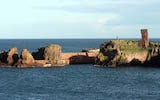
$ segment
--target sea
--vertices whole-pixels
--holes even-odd
[[[131,66],[127,67],[107,68],[103,68],[94,66],[90,64],[85,64],[83,65],[69,65],[64,67],[42,68],[27,68],[23,69],[17,68],[0,68],[0,100],[160,100],[160,68],[156,67],[156,68],[151,66],[149,67]],[[31,52],[35,52],[38,48],[46,46],[50,44],[58,44],[62,46],[62,52],[78,52],[85,48],[98,48],[100,44],[111,39],[0,39],[0,51],[8,50],[12,47],[17,47],[20,55],[22,48],[27,48]],[[153,39],[150,41],[160,41],[160,39]]]

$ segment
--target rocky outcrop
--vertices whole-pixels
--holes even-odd
[[[144,63],[145,62],[146,62],[148,55],[148,49],[144,49],[144,48],[138,46],[138,42],[136,41],[120,40],[111,40],[113,41],[109,41],[104,43],[100,46],[100,52],[97,57],[98,58],[97,60],[97,64],[99,65],[115,67],[115,66],[128,65],[140,65]]]
[[[23,49],[20,57],[21,59],[21,63],[24,64],[29,65],[33,65],[34,63],[34,59],[30,52],[26,49]]]
[[[149,49],[148,56],[146,62],[144,64],[145,66],[149,65],[148,66],[152,65],[150,66],[160,66],[160,48],[156,46],[157,47],[153,46],[155,47]]]
[[[12,48],[8,51],[7,52],[5,51],[0,52],[0,66],[3,67],[16,67],[21,68],[38,67],[57,67],[66,65],[71,64],[93,64],[95,63],[95,59],[98,53],[99,52],[91,52],[93,51],[85,52],[74,52],[62,53],[61,51],[61,47],[60,45],[52,44],[50,45],[45,47],[39,48],[37,52],[33,52],[32,55],[27,49],[23,49],[19,58],[18,53],[18,51],[16,47]]]
[[[35,60],[44,60],[45,58],[44,57],[44,53],[45,47],[41,47],[40,49],[39,47],[37,52],[33,52],[32,55],[33,56]]]
[[[45,60],[47,60],[52,63],[57,64],[61,63],[59,62],[61,59],[61,46],[57,45],[52,45],[54,44],[50,45],[46,47],[45,46],[44,55]]]
[[[16,47],[9,49],[9,51],[5,52],[7,51],[4,51],[0,52],[0,61],[1,65],[6,65],[13,66],[17,63],[19,58],[18,55],[18,51]]]
[[[12,48],[8,51],[7,56],[7,62],[8,64],[13,66],[13,65],[17,63],[19,58],[18,55],[18,50],[15,46],[14,48]]]
[[[113,41],[108,41],[102,44],[101,43],[100,49],[94,49],[84,50],[84,52],[74,52],[62,53],[61,50],[61,46],[53,44],[45,47],[39,48],[37,52],[30,53],[27,49],[23,49],[21,53],[20,57],[18,57],[18,51],[16,47],[12,48],[9,51],[5,52],[7,51],[0,52],[0,66],[25,68],[32,67],[45,67],[62,66],[70,64],[94,64],[96,63],[98,65],[114,67],[123,65],[160,65],[160,46],[156,43],[150,42],[149,47],[145,48],[138,46],[138,41],[120,40],[111,40]]]
[[[62,64],[63,63],[61,57],[61,46],[56,44],[52,44],[50,45],[45,47],[39,48],[37,52],[33,52],[32,54],[35,60],[44,60],[49,61],[47,62],[53,65],[57,64],[58,65]]]
[[[8,52],[4,51],[1,51],[0,54],[0,62],[1,64],[5,64],[8,63],[7,60],[8,55],[7,57]]]

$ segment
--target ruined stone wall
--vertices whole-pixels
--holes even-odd
[[[70,64],[93,64],[95,62],[95,58],[96,58],[98,53],[94,53],[82,52],[77,52],[73,53],[61,53],[61,56],[63,63]]]

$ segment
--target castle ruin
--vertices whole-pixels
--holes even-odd
[[[144,48],[148,48],[149,46],[148,32],[148,30],[146,29],[141,29],[141,39],[138,44],[140,45],[138,46],[142,46]]]

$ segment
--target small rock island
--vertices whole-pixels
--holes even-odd
[[[38,48],[39,49],[35,52],[30,53],[26,48],[22,50],[20,56],[18,53],[18,48],[14,47],[7,51],[1,51],[0,54],[0,66],[3,67],[15,67],[19,68],[40,67],[55,67],[68,65],[73,64],[92,64],[97,65],[103,67],[113,67],[133,65],[134,66],[159,66],[160,64],[160,43],[156,42],[150,42],[148,38],[148,30],[146,29],[142,29],[141,32],[142,37],[140,41],[132,40],[119,40],[119,39],[107,41],[101,44],[100,48],[88,49],[83,49],[82,52],[67,52],[63,53],[61,50],[62,47],[60,45],[54,44],[49,45],[49,46]]]
[[[144,66],[159,66],[160,64],[160,43],[150,42],[149,43],[148,34],[148,30],[146,29],[142,29],[141,31],[142,39],[138,41],[132,40],[113,40],[105,42],[100,46],[100,51],[97,57],[97,59],[96,64],[98,65],[110,67],[133,65]]]

